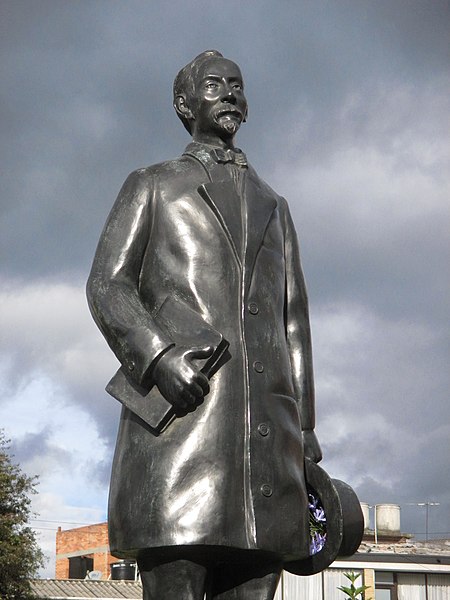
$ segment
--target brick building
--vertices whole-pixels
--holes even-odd
[[[119,560],[109,553],[109,545],[107,527],[107,523],[101,523],[67,530],[63,530],[59,526],[56,536],[56,579],[84,579],[88,571],[100,571],[103,579],[108,579],[110,575],[110,564]]]

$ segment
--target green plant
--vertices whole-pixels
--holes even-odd
[[[358,600],[363,598],[364,591],[369,587],[364,585],[357,587],[355,585],[355,581],[359,578],[361,574],[352,572],[348,572],[343,574],[350,582],[351,586],[340,586],[336,588],[348,595],[347,596],[346,600]],[[369,598],[364,600],[370,600]]]

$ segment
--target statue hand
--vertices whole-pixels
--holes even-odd
[[[205,396],[209,393],[209,379],[190,361],[194,359],[207,358],[214,352],[212,347],[188,349],[175,346],[167,351],[157,362],[153,371],[153,379],[164,398],[174,406],[178,415],[182,416],[195,410],[203,401]]]
[[[320,462],[322,458],[322,452],[318,440],[314,431],[312,430],[303,430],[302,434],[303,434],[304,453],[305,457],[311,460],[316,463]]]

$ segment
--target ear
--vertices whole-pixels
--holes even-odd
[[[174,103],[174,107],[178,115],[182,118],[189,120],[194,120],[194,116],[190,108],[188,107],[186,97],[183,93],[175,97]]]

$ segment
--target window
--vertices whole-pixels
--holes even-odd
[[[88,571],[93,571],[93,558],[88,557],[84,556],[78,556],[69,558],[69,579],[85,579]]]
[[[427,600],[426,579],[425,575],[422,573],[414,573],[399,573],[397,577],[398,581],[398,600]]]
[[[375,600],[398,600],[397,591],[397,585],[396,574],[392,572],[387,572],[382,571],[378,572],[375,572]]]

